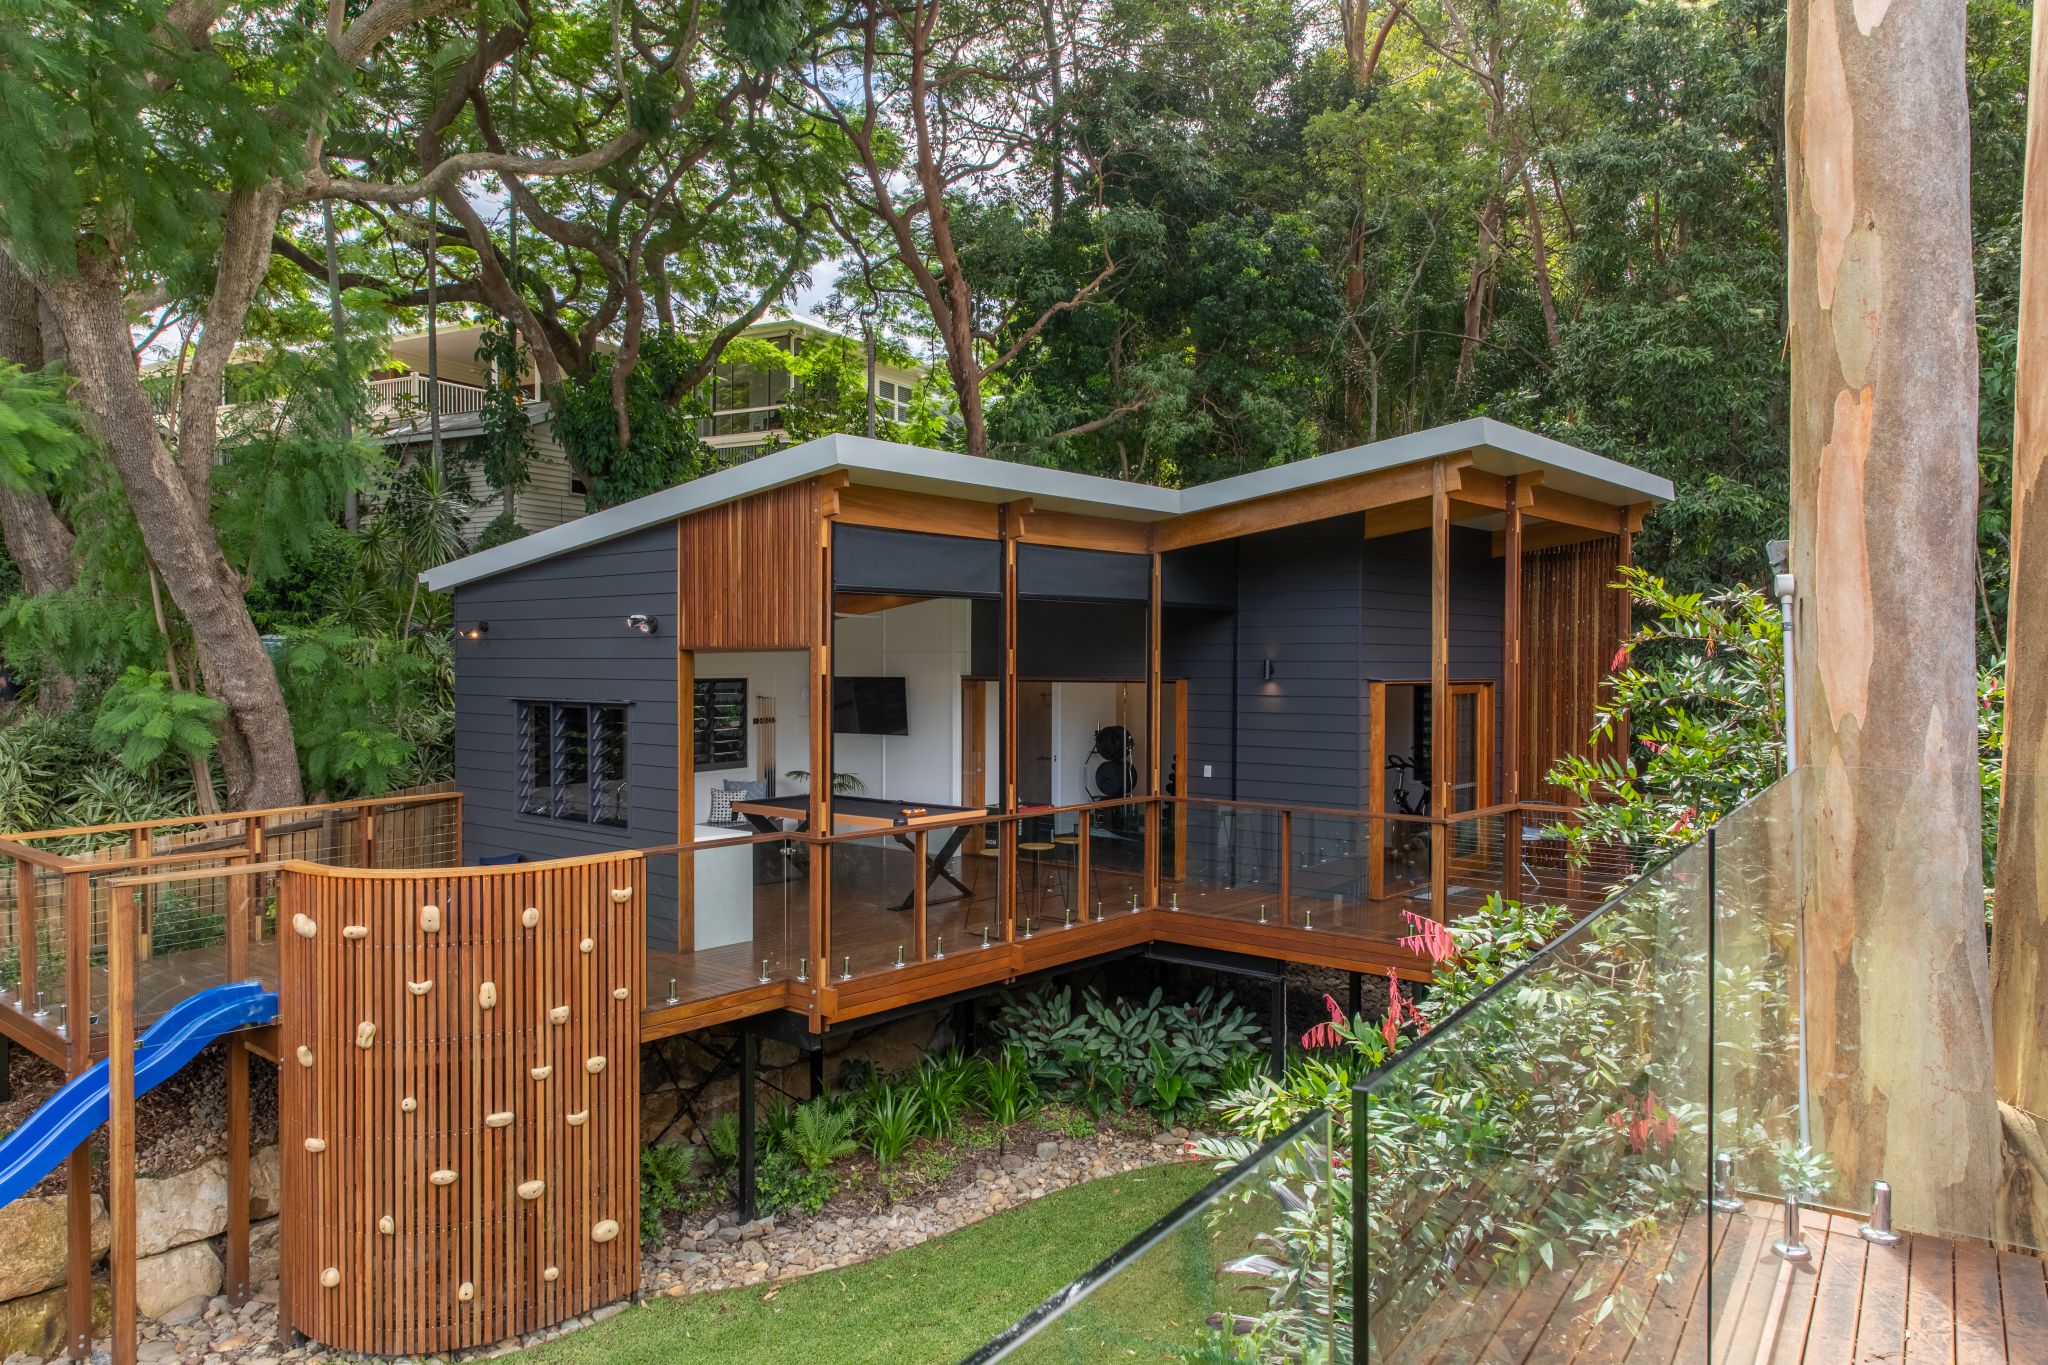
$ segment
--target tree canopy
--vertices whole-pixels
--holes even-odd
[[[12,566],[0,637],[12,673],[139,783],[247,801],[432,778],[445,764],[446,608],[417,587],[418,569],[464,550],[473,477],[516,498],[531,454],[519,393],[502,384],[486,400],[484,438],[425,458],[363,439],[364,387],[393,331],[485,322],[496,374],[531,366],[594,506],[707,473],[724,457],[697,438],[702,384],[724,358],[799,370],[789,436],[866,428],[858,342],[774,361],[743,336],[768,310],[815,298],[850,331],[931,369],[910,419],[883,434],[1118,478],[1187,485],[1485,412],[1670,476],[1680,495],[1637,539],[1636,562],[1685,593],[1763,579],[1765,542],[1787,528],[1785,12],[1760,0],[1193,0],[637,0],[113,0],[0,4],[0,434],[0,522]],[[2003,630],[2028,9],[2009,0],[1972,0],[1967,34],[1980,344],[1985,361],[1979,622],[1987,656]]]

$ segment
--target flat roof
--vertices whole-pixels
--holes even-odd
[[[1173,489],[848,435],[825,436],[456,560],[422,573],[421,581],[432,590],[442,591],[663,524],[689,514],[830,472],[844,471],[852,483],[993,503],[1029,498],[1037,508],[1152,523],[1460,452],[1472,452],[1476,467],[1501,475],[1544,472],[1546,487],[1616,506],[1672,500],[1669,479],[1493,419],[1477,417],[1185,489]]]

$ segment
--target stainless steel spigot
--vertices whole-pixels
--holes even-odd
[[[1744,1207],[1744,1202],[1735,1194],[1734,1187],[1732,1154],[1724,1152],[1717,1155],[1715,1161],[1716,1180],[1713,1194],[1709,1201],[1711,1209],[1723,1212],[1740,1212]]]
[[[1812,1252],[1802,1241],[1801,1208],[1797,1193],[1787,1193],[1784,1202],[1784,1224],[1781,1238],[1773,1242],[1772,1249],[1783,1259],[1789,1262],[1800,1263],[1810,1260]]]
[[[1873,1181],[1872,1208],[1869,1222],[1859,1227],[1859,1234],[1866,1240],[1876,1245],[1897,1246],[1903,1238],[1894,1230],[1892,1220],[1892,1187],[1884,1180]]]

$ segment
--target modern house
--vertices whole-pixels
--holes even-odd
[[[649,1036],[764,1011],[800,1011],[812,1029],[1149,941],[1362,971],[1424,972],[1405,913],[1443,920],[1492,894],[1596,897],[1605,880],[1567,864],[1547,830],[1563,818],[1543,777],[1558,757],[1582,747],[1629,609],[1613,582],[1644,515],[1672,494],[1664,479],[1496,421],[1475,419],[1190,489],[1172,490],[841,435],[803,444],[432,570],[425,583],[454,593],[457,646],[456,776],[468,859],[538,859],[648,849]]]

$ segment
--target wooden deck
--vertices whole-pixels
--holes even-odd
[[[1804,1216],[1804,1240],[1813,1255],[1806,1263],[1788,1263],[1770,1248],[1783,1222],[1781,1209],[1754,1202],[1742,1214],[1715,1214],[1709,1287],[1704,1212],[1619,1254],[1537,1277],[1518,1289],[1504,1282],[1456,1281],[1438,1296],[1399,1341],[1374,1356],[1392,1365],[1832,1365],[2048,1365],[2048,1262],[2030,1254],[1997,1251],[1988,1244],[1909,1235],[1896,1247],[1875,1246],[1857,1234],[1859,1219],[1810,1209]]]

